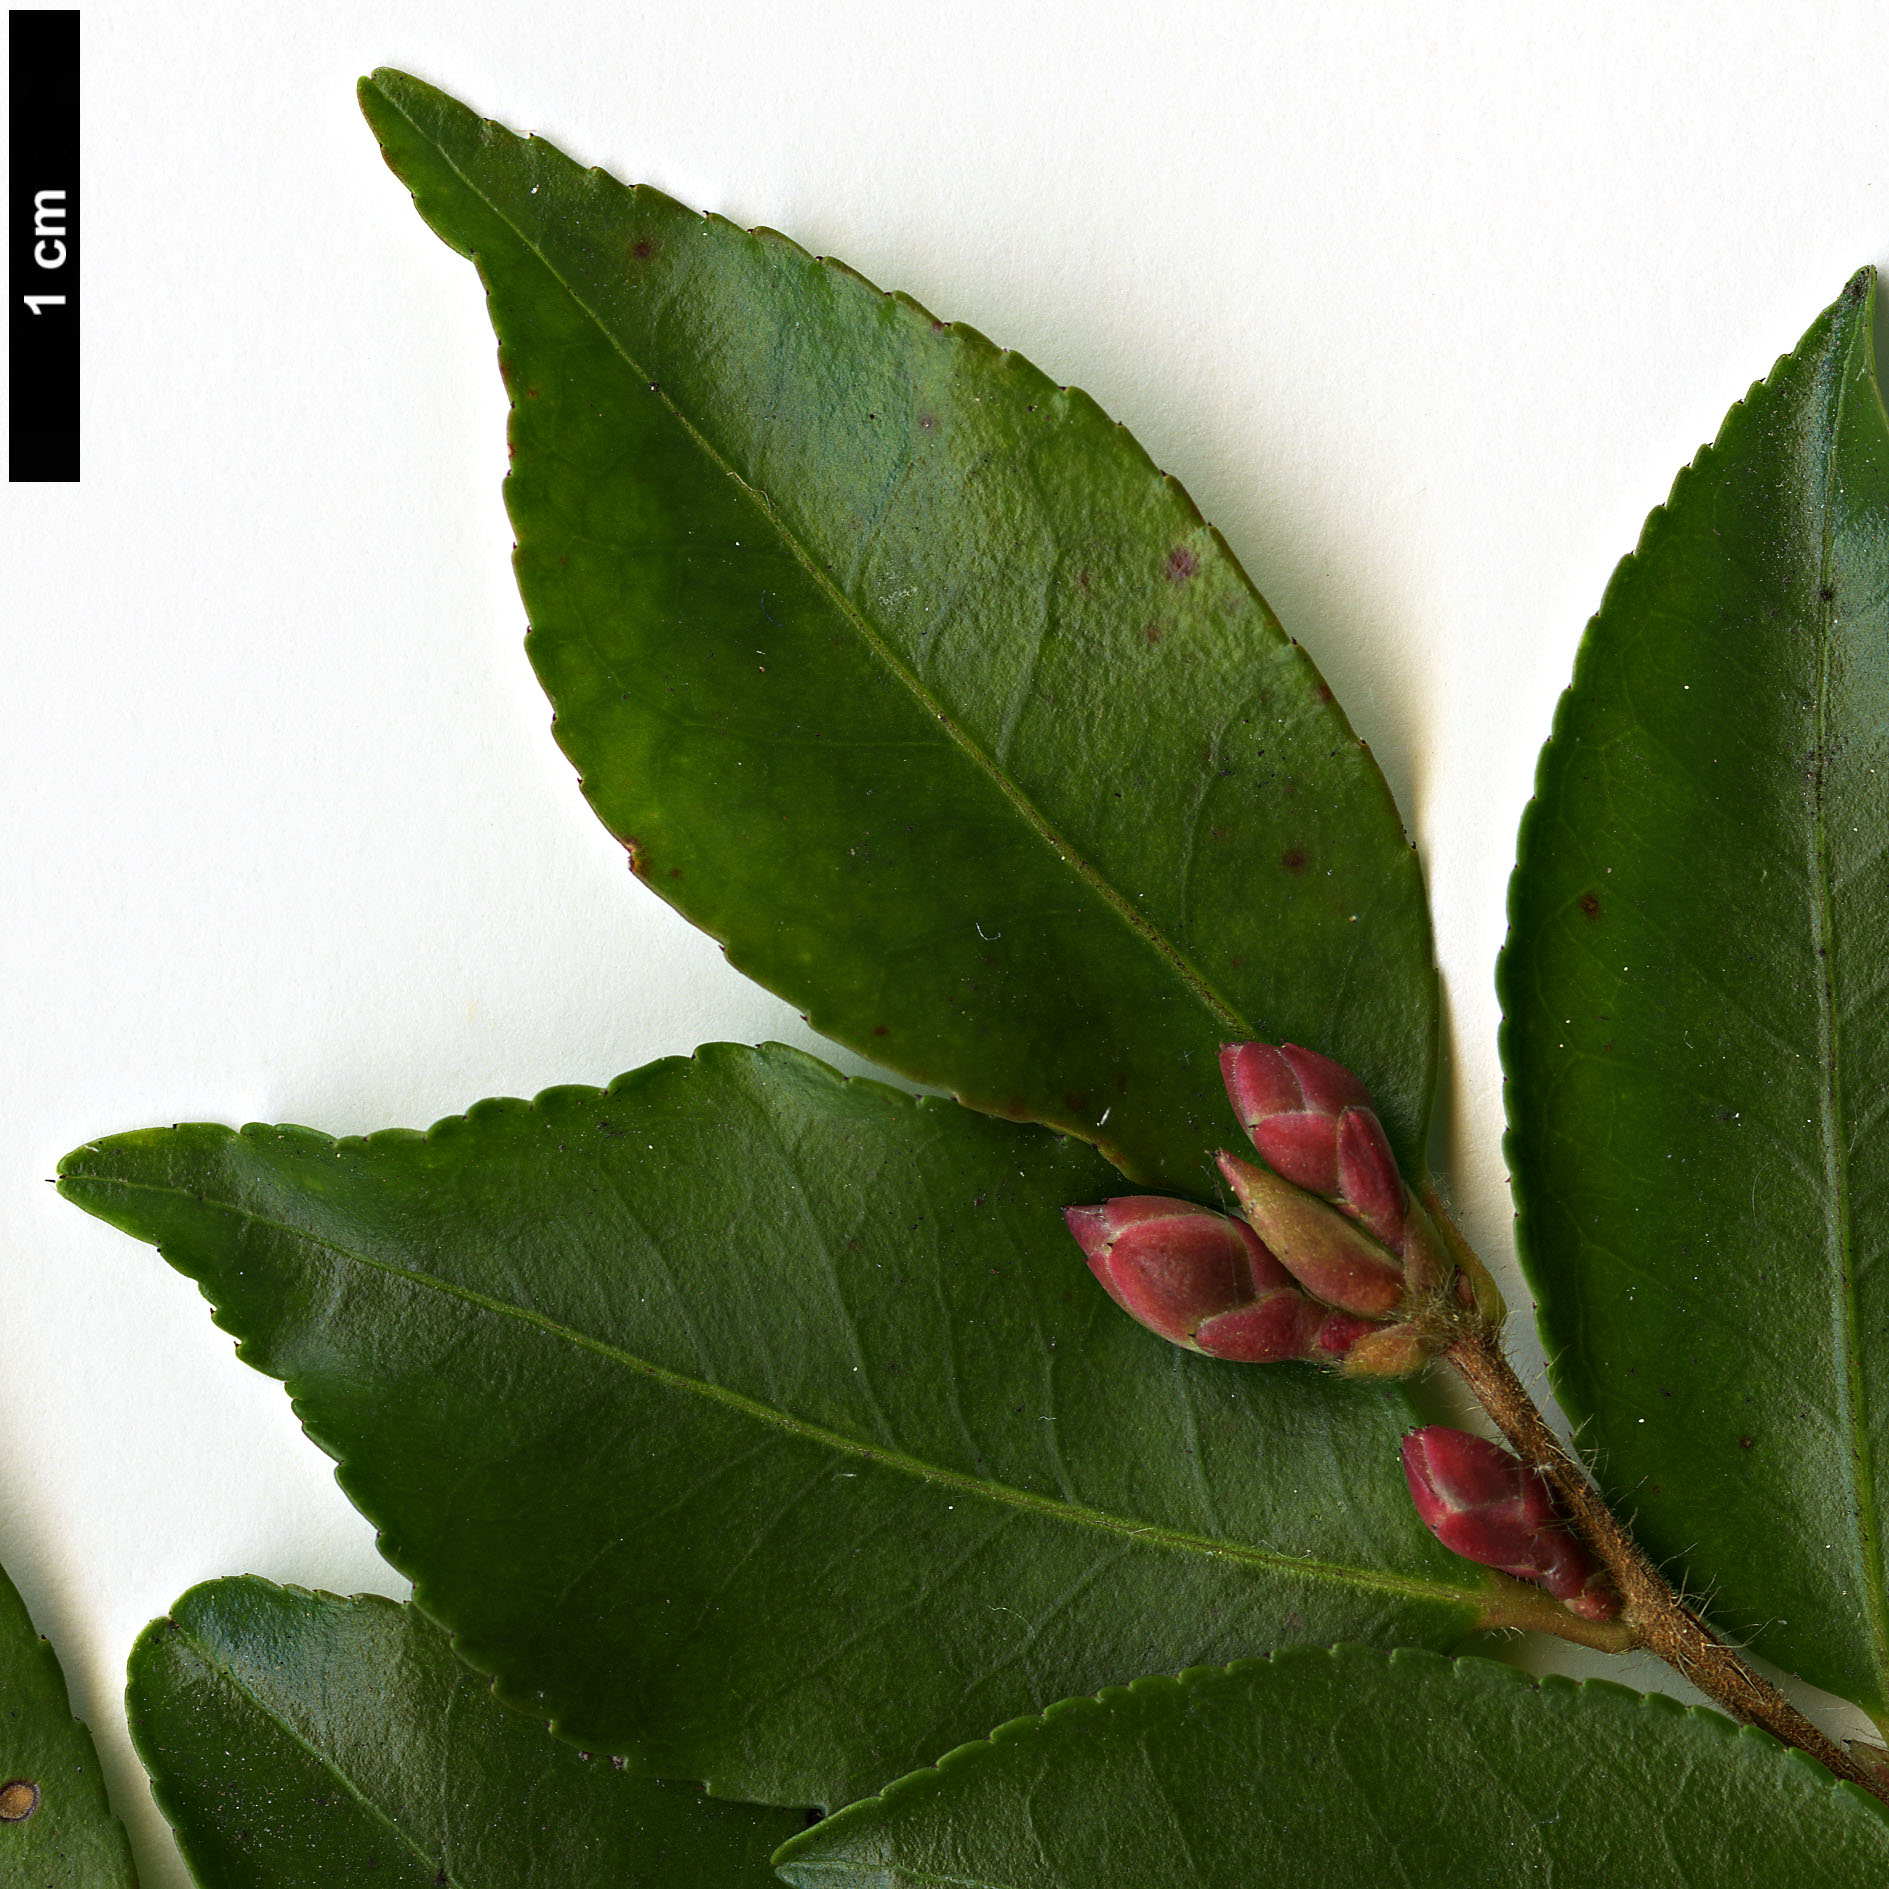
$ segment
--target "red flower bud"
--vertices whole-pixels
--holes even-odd
[[[1311,1301],[1248,1225],[1195,1203],[1152,1196],[1130,1196],[1098,1206],[1066,1208],[1065,1219],[1095,1275],[1114,1300],[1141,1324],[1173,1343],[1232,1361],[1262,1363],[1304,1358],[1339,1363],[1366,1326]]]
[[[1277,1174],[1336,1203],[1362,1223],[1393,1254],[1402,1259],[1407,1198],[1405,1186],[1367,1090],[1354,1074],[1330,1059],[1299,1046],[1247,1043],[1225,1046],[1220,1054],[1223,1077],[1236,1113],[1260,1153]]]
[[[1607,1621],[1619,1612],[1619,1597],[1569,1530],[1546,1479],[1507,1450],[1480,1437],[1441,1425],[1413,1431],[1403,1438],[1402,1458],[1413,1501],[1423,1522],[1443,1545],[1461,1556],[1539,1585],[1582,1618]]]
[[[1367,1091],[1355,1075],[1330,1059],[1299,1046],[1249,1043],[1223,1046],[1220,1062],[1229,1095],[1254,1144],[1277,1175],[1326,1199],[1366,1229],[1403,1270],[1405,1286],[1412,1299],[1448,1288],[1455,1277],[1458,1301],[1496,1322],[1504,1315],[1499,1293],[1478,1266],[1466,1282],[1425,1208],[1406,1187]],[[1318,1294],[1320,1289],[1300,1272],[1300,1279]],[[1281,1251],[1289,1267],[1299,1272],[1292,1258]]]
[[[1371,1109],[1369,1094],[1355,1076],[1332,1060],[1292,1044],[1281,1047],[1253,1042],[1223,1046],[1220,1061],[1226,1086],[1238,1118],[1271,1168],[1295,1184],[1330,1198],[1338,1193],[1337,1121],[1347,1108]]]
[[[1246,1220],[1285,1270],[1314,1297],[1341,1310],[1365,1318],[1380,1319],[1395,1311],[1405,1296],[1404,1271],[1392,1255],[1354,1223],[1313,1194],[1268,1171],[1222,1151],[1218,1164],[1237,1197]]]

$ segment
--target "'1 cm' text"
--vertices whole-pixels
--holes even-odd
[[[65,209],[65,189],[48,189],[34,193],[34,261],[42,270],[55,271],[63,267],[67,260]],[[66,298],[63,294],[28,294],[22,299],[36,317],[47,307],[64,305]]]

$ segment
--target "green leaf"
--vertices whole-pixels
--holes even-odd
[[[1889,1823],[1865,1793],[1837,1782],[1807,1757],[1711,1712],[1594,1681],[1538,1680],[1484,1660],[1344,1647],[1285,1651],[1266,1661],[1141,1681],[1007,1726],[791,1840],[774,1860],[795,1889],[889,1889],[948,1884],[955,1889],[1250,1889],[1263,1884],[1317,1884],[1319,1889],[1512,1889],[1634,1884],[1637,1889],[1814,1889],[1882,1881],[1889,1868]]]
[[[1523,1260],[1538,1295],[1558,1393],[1654,1555],[1681,1562],[1723,1623],[1773,1660],[1882,1714],[1889,1709],[1889,1636],[1880,1487],[1889,1430],[1889,960],[1889,436],[1870,349],[1873,278],[1865,272],[1725,422],[1619,568],[1587,633],[1525,816],[1502,971],[1510,1137]]]
[[[66,1158],[61,1190],[198,1278],[247,1362],[288,1382],[298,1413],[458,1651],[570,1739],[756,1802],[841,1803],[1013,1713],[1143,1672],[1298,1641],[1357,1636],[1448,1646],[1477,1620],[1544,1597],[1448,1556],[1414,1519],[1395,1452],[1410,1407],[1400,1391],[1343,1383],[1302,1367],[1241,1368],[1177,1351],[1124,1318],[1090,1278],[1057,1210],[1108,1191],[1114,1172],[1087,1146],[837,1075],[798,1051],[717,1046],[592,1089],[484,1104],[431,1130],[336,1142],[303,1129],[183,1127],[115,1137]]]
[[[61,1889],[135,1889],[137,1878],[125,1832],[111,1812],[97,1755],[89,1731],[71,1715],[64,1678],[50,1644],[36,1633],[25,1606],[8,1577],[0,1569],[0,1883],[33,1889],[56,1884]]]
[[[243,1577],[197,1586],[141,1635],[131,1655],[128,1698],[133,1738],[197,1881],[208,1889],[323,1889],[370,1880],[379,1889],[740,1889],[772,1882],[768,1853],[805,1823],[800,1812],[714,1802],[689,1785],[625,1775],[610,1760],[584,1755],[498,1703],[417,1610],[374,1597],[345,1600]]]
[[[1096,405],[1007,351],[765,231],[749,233],[574,164],[541,139],[522,139],[404,74],[383,71],[361,84],[362,109],[428,223],[480,267],[513,400],[508,491],[531,654],[591,803],[647,884],[726,945],[731,962],[800,1007],[826,1035],[986,1110],[1055,1124],[1099,1143],[1138,1180],[1195,1194],[1211,1186],[1204,1153],[1228,1133],[1215,1053],[1227,1038],[1294,1038],[1339,1058],[1365,1077],[1406,1166],[1418,1172],[1434,1074],[1437,998],[1422,877],[1381,776],[1316,673],[1190,501]]]

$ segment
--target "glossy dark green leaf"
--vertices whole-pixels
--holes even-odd
[[[1421,876],[1382,778],[1318,676],[1185,495],[1085,394],[1057,386],[1023,359],[765,231],[750,233],[576,165],[400,73],[380,72],[360,90],[373,129],[429,224],[480,267],[513,400],[508,495],[534,662],[590,801],[647,884],[726,945],[730,961],[793,1002],[827,1035],[989,1111],[1048,1122],[1099,1142],[1138,1179],[1193,1193],[1211,1184],[1202,1154],[1227,1134],[1215,1052],[1228,1037],[1291,1037],[1339,1057],[1365,1076],[1413,1172],[1432,1090],[1436,992]]]
[[[95,1748],[88,1730],[71,1715],[64,1678],[50,1644],[36,1633],[24,1604],[4,1572],[0,1570],[0,1883],[16,1889],[135,1889],[136,1875],[126,1834],[111,1812]]]
[[[1096,1889],[1261,1889],[1262,1885],[1317,1885],[1317,1889],[1713,1889],[1816,1889],[1881,1883],[1889,1869],[1889,1822],[1874,1801],[1795,1752],[1713,1713],[1599,1682],[1539,1681],[1489,1661],[1345,1647],[1289,1649],[1266,1661],[1141,1681],[1007,1726],[791,1840],[775,1860],[795,1889]]]
[[[1407,1400],[1296,1367],[1235,1367],[1175,1350],[1128,1321],[1094,1285],[1057,1211],[1108,1190],[1114,1172],[1085,1145],[837,1075],[798,1051],[717,1046],[592,1089],[484,1104],[431,1130],[336,1142],[302,1129],[184,1127],[116,1137],[66,1158],[61,1189],[198,1278],[249,1363],[287,1381],[300,1415],[425,1606],[502,1691],[579,1742],[756,1802],[841,1803],[1020,1709],[1145,1672],[1297,1640],[1356,1636],[1448,1646],[1484,1609],[1552,1602],[1446,1555],[1415,1522],[1395,1454]]]
[[[1860,274],[1675,483],[1590,624],[1524,823],[1502,973],[1510,1132],[1524,1262],[1538,1295],[1557,1389],[1649,1548],[1709,1588],[1718,1617],[1774,1660],[1883,1714],[1889,1709],[1889,1645],[1881,1482],[1889,1463],[1889,729],[1889,435],[1871,353],[1872,277]]]
[[[447,1637],[416,1609],[371,1596],[348,1601],[243,1577],[195,1587],[140,1637],[131,1655],[128,1698],[133,1738],[197,1882],[207,1889],[324,1889],[367,1881],[386,1889],[758,1889],[773,1881],[768,1852],[805,1824],[801,1812],[714,1802],[692,1785],[625,1774],[608,1759],[583,1754],[493,1700],[488,1685],[453,1657]]]

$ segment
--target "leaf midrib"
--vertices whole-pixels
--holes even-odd
[[[206,1668],[220,1677],[333,1779],[349,1796],[383,1826],[425,1866],[435,1871],[438,1889],[468,1889],[461,1879],[450,1872],[442,1854],[423,1846],[339,1766],[338,1762],[310,1741],[295,1725],[261,1698],[235,1670],[186,1627],[174,1622],[173,1629],[182,1637]]]
[[[652,389],[705,458],[749,499],[779,539],[866,647],[968,759],[988,778],[1041,842],[1093,892],[1132,936],[1162,959],[1224,1031],[1243,1040],[1258,1034],[1254,1026],[1213,984],[1174,939],[1148,921],[1100,871],[1056,833],[1055,828],[1010,775],[973,740],[846,595],[823,564],[784,523],[768,494],[744,479],[677,404],[668,388],[652,382]],[[538,262],[638,378],[649,382],[648,373],[629,353],[601,317],[510,216],[460,167],[450,152],[383,89],[376,86],[386,101],[459,178],[467,191],[511,231],[522,248]]]
[[[536,1311],[345,1246],[332,1239],[190,1189],[105,1176],[72,1175],[61,1184],[182,1199],[226,1211],[247,1224],[520,1323],[607,1360],[673,1392],[717,1402],[748,1419],[823,1448],[970,1497],[1068,1525],[1089,1528],[1145,1546],[1241,1563],[1267,1572],[1473,1609],[1481,1618],[1500,1597],[1487,1589],[1471,1589],[1416,1577],[1298,1557],[1250,1544],[1218,1540],[1131,1519],[927,1462],[903,1452],[852,1438],[732,1390],[675,1372]],[[173,1243],[159,1247],[174,1265]]]
[[[875,1883],[886,1882],[883,1865],[846,1859],[801,1861],[789,1858],[789,1863],[801,1877],[817,1876],[840,1881],[866,1879],[868,1872]],[[985,1875],[971,1877],[916,1870],[905,1864],[895,1864],[901,1884],[917,1885],[921,1889],[1020,1889]]]
[[[1818,581],[1818,675],[1813,737],[1812,799],[1815,895],[1810,906],[1811,942],[1815,959],[1819,1034],[1825,1046],[1820,1121],[1824,1165],[1833,1208],[1830,1231],[1840,1281],[1836,1309],[1842,1407],[1856,1482],[1853,1516],[1866,1600],[1867,1625],[1880,1695],[1889,1689],[1889,1613],[1875,1503],[1875,1463],[1860,1340],[1862,1317],[1858,1288],[1842,1089],[1842,1029],[1834,988],[1832,843],[1826,811],[1826,732],[1836,597],[1831,580],[1838,448],[1850,388],[1852,351],[1860,345],[1860,328],[1844,348],[1836,364],[1837,390],[1830,422],[1821,506]]]

